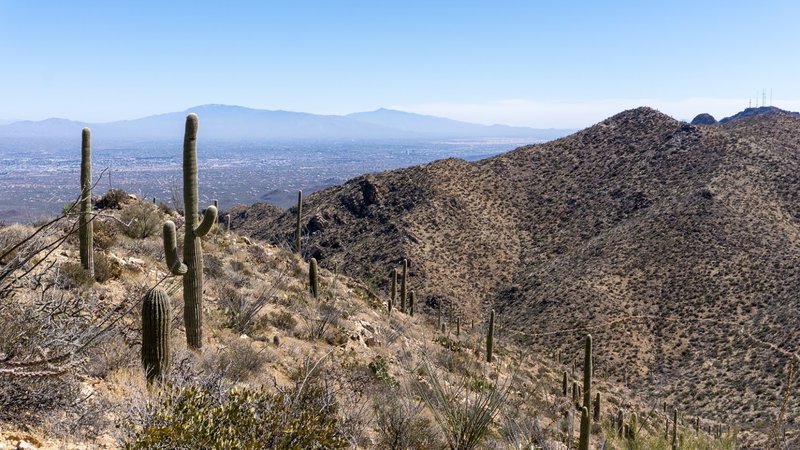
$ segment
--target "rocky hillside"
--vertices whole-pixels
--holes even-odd
[[[736,120],[722,126],[698,127],[677,121],[652,109],[641,108],[624,112],[570,136],[473,163],[452,159],[396,171],[363,176],[309,196],[304,207],[304,224],[311,254],[329,267],[385,288],[389,270],[407,257],[416,287],[429,307],[443,305],[448,313],[474,320],[491,305],[498,310],[501,325],[521,342],[547,351],[562,350],[576,356],[581,337],[588,329],[597,336],[597,368],[654,400],[680,405],[695,414],[764,429],[780,408],[786,368],[790,361],[800,362],[800,300],[795,294],[800,288],[800,118],[779,111]],[[291,243],[295,211],[288,210],[271,225],[252,226],[254,236]],[[788,409],[793,429],[800,402],[794,395]]]

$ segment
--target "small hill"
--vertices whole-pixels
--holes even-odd
[[[694,118],[691,122],[691,125],[713,125],[717,123],[716,119],[711,115],[707,113],[701,113]]]
[[[496,309],[507,333],[535,351],[577,353],[581,336],[589,330],[598,337],[597,367],[659,404],[666,402],[699,415],[763,429],[780,409],[784,371],[800,344],[800,272],[800,116],[776,111],[743,115],[718,127],[699,127],[680,122],[647,107],[622,112],[589,128],[556,141],[525,147],[474,163],[451,159],[389,172],[367,175],[311,195],[303,209],[309,252],[325,266],[385,288],[390,269],[407,257],[419,293],[429,307],[466,319],[481,317],[490,306]],[[290,241],[295,217],[290,209],[274,223],[255,226],[254,235],[275,241]],[[800,412],[800,399],[793,397],[788,410]]]
[[[719,121],[720,124],[724,124],[746,118],[751,117],[770,114],[780,114],[791,115],[800,117],[800,113],[787,111],[773,106],[764,106],[760,107],[750,107],[732,116],[724,118]]]

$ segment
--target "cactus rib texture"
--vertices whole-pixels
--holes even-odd
[[[91,205],[92,189],[91,160],[91,132],[89,128],[83,128],[82,133],[81,172],[81,184],[79,226],[79,248],[81,263],[82,267],[87,271],[90,277],[94,278],[93,237],[93,226],[91,214],[92,204]]]
[[[166,377],[170,363],[170,336],[171,308],[169,295],[163,289],[157,288],[149,291],[145,296],[142,303],[142,338],[141,359],[148,383],[162,380]]]

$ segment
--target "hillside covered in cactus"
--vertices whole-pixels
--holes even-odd
[[[559,351],[578,359],[584,333],[594,335],[594,369],[651,400],[675,405],[706,418],[764,429],[781,409],[787,365],[800,362],[800,223],[800,118],[777,111],[711,126],[691,126],[646,107],[623,112],[571,136],[472,163],[453,159],[358,178],[309,196],[303,207],[306,252],[328,270],[338,270],[385,289],[390,279],[389,269],[408,259],[410,276],[416,280],[417,302],[467,320],[484,316],[491,307],[497,311],[501,336],[514,339],[534,353]],[[258,237],[284,244],[293,240],[295,212],[290,209],[275,221],[233,223]],[[800,406],[796,395],[787,406],[793,421]]]

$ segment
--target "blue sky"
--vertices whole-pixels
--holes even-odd
[[[20,1],[0,0],[0,119],[36,119],[59,117],[102,122],[179,110],[205,103],[237,104],[250,107],[337,114],[388,107],[482,123],[502,123],[540,127],[584,127],[630,106],[649,105],[683,120],[703,111],[722,117],[740,110],[764,88],[773,91],[774,105],[800,111],[800,36],[797,32],[800,2],[794,1],[458,1],[294,1],[212,2]]]

